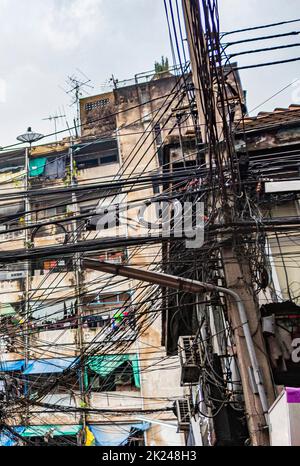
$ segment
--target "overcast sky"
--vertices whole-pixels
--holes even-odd
[[[14,143],[16,137],[30,125],[36,130],[45,134],[54,130],[53,123],[42,119],[66,111],[70,125],[75,108],[69,107],[70,98],[63,90],[67,76],[75,74],[82,78],[77,67],[90,78],[94,89],[88,89],[91,94],[103,91],[102,85],[113,75],[120,80],[131,77],[136,73],[152,69],[155,60],[166,54],[171,59],[168,33],[163,0],[0,0],[0,14],[1,18],[0,41],[1,66],[0,77],[0,146]],[[299,10],[299,0],[240,0],[220,0],[221,29],[225,31],[296,18]],[[250,110],[293,81],[300,78],[300,61],[290,64],[240,72],[244,87],[248,92],[248,106]],[[300,47],[279,52],[264,54],[248,55],[239,59],[239,64],[243,65],[299,56]],[[257,110],[271,110],[275,107],[300,102],[300,86],[293,85]],[[247,50],[261,46],[299,42],[298,36],[240,45],[230,50]],[[261,35],[300,30],[300,22],[283,27],[259,31]],[[231,41],[252,36],[248,33],[231,36]],[[58,129],[65,128],[65,122],[59,122]]]

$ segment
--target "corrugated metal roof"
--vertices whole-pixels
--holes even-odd
[[[246,131],[253,129],[253,130],[267,127],[275,125],[285,125],[291,123],[300,122],[300,105],[291,104],[288,108],[276,108],[271,112],[259,112],[256,116],[252,117],[244,117],[244,126]],[[236,130],[243,130],[243,124],[239,123]]]

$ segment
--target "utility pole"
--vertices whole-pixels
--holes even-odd
[[[29,344],[29,329],[30,309],[29,292],[31,284],[31,265],[30,260],[26,260],[26,274],[24,295],[25,301],[25,329],[24,327],[25,335],[25,349],[24,353],[25,359],[25,367],[27,367],[30,355]],[[30,225],[31,221],[29,193],[29,147],[25,147],[25,177],[24,181],[25,195],[25,213],[24,223],[26,226]],[[30,233],[28,229],[25,229],[25,246],[28,251],[29,245]]]
[[[146,282],[159,285],[163,287],[192,293],[197,295],[204,292],[219,292],[231,298],[231,301],[234,306],[235,315],[239,322],[239,329],[248,358],[249,364],[253,369],[254,378],[260,371],[258,359],[255,349],[254,341],[246,312],[246,304],[243,300],[240,293],[237,293],[234,289],[222,287],[212,284],[166,274],[159,272],[155,272],[141,269],[130,266],[118,265],[91,259],[84,259],[82,265],[84,269],[88,269],[97,270],[102,272],[127,277],[125,278],[137,279]],[[257,383],[257,396],[258,402],[257,406],[263,406],[266,413],[268,402],[267,397],[262,383]],[[266,415],[261,420],[264,424]]]
[[[274,400],[275,396],[272,380],[269,361],[265,351],[265,346],[259,316],[258,304],[254,296],[249,267],[247,263],[242,263],[231,245],[221,248],[225,276],[228,286],[232,291],[237,292],[244,304],[246,316],[254,346],[259,368],[255,372],[252,359],[249,354],[245,336],[242,330],[242,324],[235,300],[228,299],[228,318],[234,331],[234,337],[244,397],[246,414],[251,442],[254,446],[270,444],[267,425],[267,410]],[[201,8],[198,0],[182,0],[184,19],[195,91],[195,95],[203,142],[209,144],[210,138],[208,118],[213,118],[217,125],[217,132],[220,139],[224,140],[225,128],[224,123],[217,105],[217,92],[213,88],[212,71],[209,66],[209,57],[205,31],[201,23]],[[204,91],[208,90],[214,94],[214,101],[209,110],[205,107]],[[199,64],[204,62],[207,64],[205,69],[206,75],[210,77],[206,81],[207,89],[203,89],[203,80],[200,79],[202,70]],[[263,390],[267,396],[264,403],[259,395],[259,390]],[[229,158],[224,148],[224,160]],[[209,4],[208,0],[204,2]]]
[[[36,142],[44,137],[41,133],[36,133],[32,131],[31,127],[28,127],[27,132],[18,136],[17,135],[17,140],[30,145],[25,147],[25,157],[24,161],[25,169],[24,187],[25,195],[25,207],[24,226],[27,227],[31,224],[30,201],[29,193],[30,187],[30,166],[31,148],[33,143]],[[29,257],[25,262],[26,272],[24,295],[24,320],[23,324],[24,338],[24,352],[25,368],[27,368],[30,357],[30,337],[29,332],[30,326],[29,324],[31,315],[30,314],[30,292],[32,280],[31,275],[31,261]],[[24,236],[24,241],[27,252],[31,247],[29,230],[25,227]],[[27,404],[26,413],[26,421],[29,417],[29,407]],[[26,391],[28,386],[26,382]]]
[[[17,137],[17,140],[30,145],[25,147],[25,158],[24,162],[25,168],[24,189],[25,193],[25,209],[24,224],[26,227],[30,225],[31,221],[30,204],[29,192],[30,186],[29,179],[31,174],[30,171],[30,166],[31,148],[33,143],[36,142],[44,137],[41,133],[36,133],[32,131],[31,127],[28,127],[27,132]],[[30,309],[30,304],[31,272],[31,262],[29,258],[26,262],[26,274],[24,295],[25,307],[25,315],[24,330],[25,334],[24,339],[24,351],[25,367],[27,367],[30,355],[29,341],[29,331]],[[31,248],[30,240],[30,236],[28,228],[25,228],[24,236],[25,247],[27,251]]]
[[[84,348],[83,319],[83,310],[80,295],[81,297],[81,283],[82,279],[81,274],[80,253],[75,253],[73,257],[73,268],[75,276],[75,294],[77,297],[77,323],[78,347],[81,361],[80,372],[80,389],[82,402],[86,405],[87,403],[87,399],[85,387],[84,368],[84,362],[82,356]],[[70,183],[71,187],[75,187],[75,171],[74,173],[75,163],[73,153],[73,141],[71,137],[69,150],[70,166]],[[78,241],[78,224],[76,218],[71,221],[72,227],[73,242],[76,244]],[[76,193],[72,190],[72,198],[73,214],[77,216],[78,214],[78,206]],[[86,430],[86,414],[84,410],[81,415],[81,419],[84,433]],[[81,444],[84,444],[84,435],[81,440]]]

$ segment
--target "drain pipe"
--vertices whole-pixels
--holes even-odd
[[[230,289],[207,283],[176,276],[136,268],[131,266],[127,266],[109,263],[91,259],[83,259],[83,268],[97,270],[106,273],[117,275],[167,287],[191,293],[198,293],[204,290],[210,292],[214,291],[221,292],[233,298],[237,306],[248,352],[254,375],[254,379],[257,385],[258,393],[266,421],[267,421],[268,403],[261,375],[259,366],[253,341],[244,305],[238,293]]]

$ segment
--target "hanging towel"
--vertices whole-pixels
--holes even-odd
[[[47,160],[46,157],[42,157],[42,158],[31,159],[29,162],[29,176],[32,177],[39,176],[43,174],[44,172],[46,161]]]

